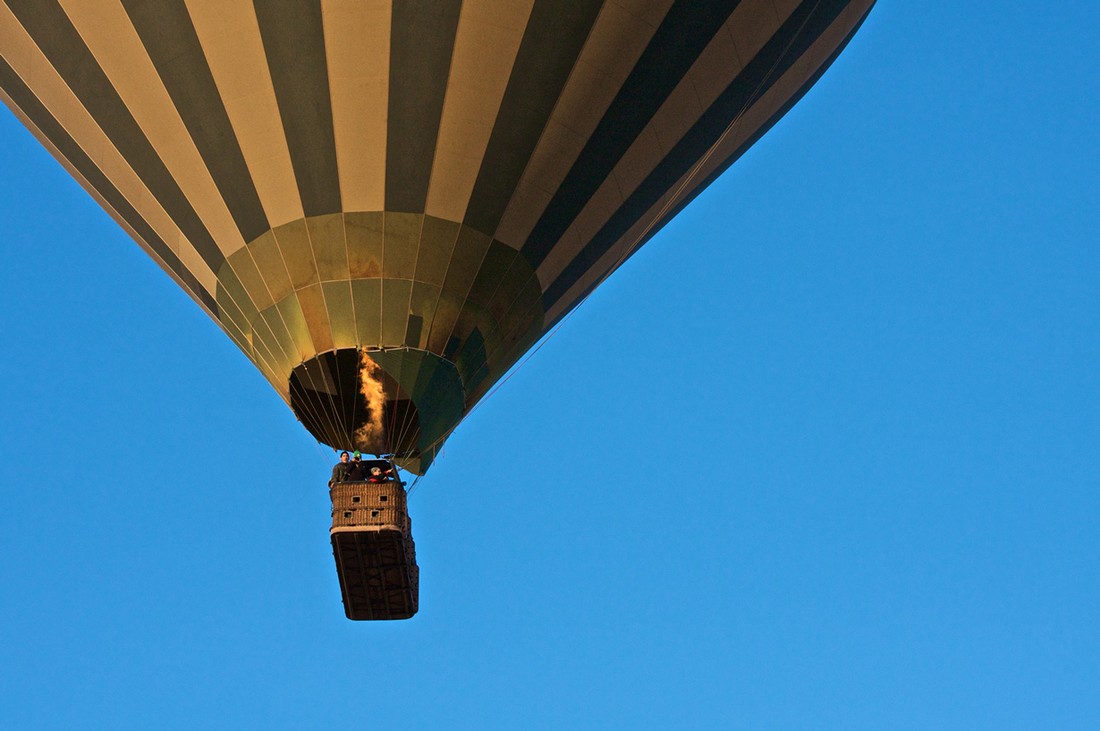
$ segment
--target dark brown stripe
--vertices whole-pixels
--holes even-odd
[[[340,212],[342,208],[320,0],[256,0],[254,5],[305,215],[312,216]]]
[[[738,5],[740,0],[719,0],[703,3],[693,0],[678,0],[671,8],[585,145],[523,246],[524,254],[535,268],[541,263],[659,109],[688,72]]]
[[[488,235],[493,236],[590,31],[604,0],[536,0],[509,79],[464,220],[466,224]]]
[[[808,49],[828,28],[852,0],[805,0],[684,136],[547,289],[544,295],[544,306],[548,311],[660,198],[673,185],[702,157],[737,115],[757,101]],[[766,130],[786,112],[790,105],[786,105],[761,128]],[[737,158],[756,138],[756,136],[734,154],[727,165]],[[803,93],[817,76],[794,97]],[[698,185],[692,190],[701,192],[702,186]]]
[[[655,224],[646,238],[646,241],[669,222],[733,164],[741,156],[777,123],[816,83],[842,52],[865,21],[875,2],[872,2],[868,9],[837,47],[806,82],[783,105],[766,123],[761,126],[718,166],[709,174],[678,203]]]
[[[252,178],[188,12],[182,0],[122,0],[125,9],[245,241],[252,241],[270,228]]]
[[[70,136],[2,57],[0,57],[0,85],[11,100],[69,163],[103,199],[106,203],[161,259],[169,270],[180,278],[186,291],[212,313],[218,313],[218,307],[214,296],[205,289],[196,278],[182,263],[171,249],[157,234]]]
[[[213,271],[217,272],[224,258],[213,239],[131,114],[92,54],[55,0],[5,0],[10,8],[59,74],[143,182]]]
[[[419,213],[424,211],[461,4],[461,0],[395,0],[392,11],[386,165],[385,206],[387,211]]]

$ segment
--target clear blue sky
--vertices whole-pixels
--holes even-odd
[[[327,535],[329,454],[319,449],[244,357],[88,197],[5,110],[0,111],[0,332],[0,628],[0,727],[9,728],[746,728],[1100,728],[1100,143],[1098,3],[880,2],[846,52],[807,97],[759,144],[599,290],[546,346],[460,428],[411,501],[422,578],[420,615],[405,623],[354,623],[344,620]]]

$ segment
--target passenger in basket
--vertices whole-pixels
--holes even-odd
[[[387,469],[383,471],[380,467],[375,466],[371,468],[368,482],[373,483],[383,483],[391,480],[393,471],[392,468]]]
[[[350,455],[346,450],[340,453],[340,460],[333,468],[331,477],[328,484],[330,488],[335,484],[339,482],[344,482],[350,480],[351,464],[349,463]]]
[[[349,481],[363,481],[367,479],[368,475],[368,470],[362,460],[361,454],[357,449],[350,464]]]

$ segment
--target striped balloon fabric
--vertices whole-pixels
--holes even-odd
[[[448,434],[520,356],[750,146],[804,94],[858,29],[874,0],[108,0],[0,0],[0,96],[36,136],[157,263],[225,330],[319,441],[334,447],[397,455],[402,466],[422,474]]]

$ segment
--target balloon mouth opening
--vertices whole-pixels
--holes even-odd
[[[291,408],[303,425],[317,441],[338,450],[359,451],[369,454],[414,457],[419,455],[420,419],[416,404],[395,379],[371,359],[369,351],[347,348],[321,354],[300,364],[292,371],[289,386]]]

